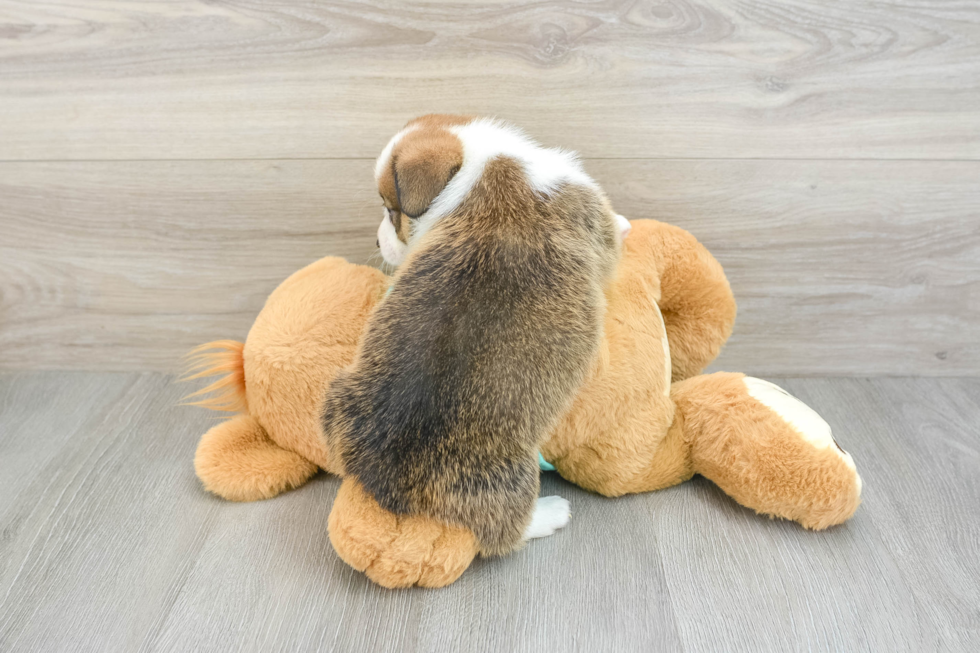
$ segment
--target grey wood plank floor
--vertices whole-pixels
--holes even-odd
[[[191,461],[198,437],[214,420],[207,412],[175,405],[184,390],[162,373],[23,373],[0,374],[0,651],[216,651],[335,650],[339,651],[744,650],[979,650],[980,639],[980,378],[787,379],[781,383],[828,418],[840,443],[853,453],[865,482],[864,504],[850,523],[823,533],[807,532],[790,523],[761,518],[738,506],[703,478],[662,492],[609,500],[589,494],[547,473],[542,492],[562,494],[572,502],[574,513],[569,527],[504,559],[479,561],[448,589],[391,592],[374,585],[339,561],[329,544],[325,523],[339,480],[321,474],[305,487],[267,502],[231,504],[204,493],[194,476]]]

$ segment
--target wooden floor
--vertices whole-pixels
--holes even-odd
[[[700,478],[666,491],[611,500],[596,497],[546,473],[542,492],[561,494],[573,503],[573,517],[569,527],[506,558],[477,562],[450,588],[391,592],[375,586],[340,562],[330,546],[325,523],[339,480],[321,474],[306,486],[276,499],[252,504],[227,503],[203,492],[190,463],[198,438],[213,422],[208,412],[175,405],[184,388],[156,373],[10,373],[0,376],[0,642],[1,651],[517,651],[794,650],[977,651],[980,640],[980,379],[788,379],[782,384],[827,417],[839,442],[853,454],[864,481],[864,503],[851,522],[823,533],[807,532],[791,523],[764,519],[733,503],[712,484]]]

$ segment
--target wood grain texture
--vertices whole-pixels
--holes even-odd
[[[724,265],[740,308],[733,337],[712,369],[781,375],[845,375],[980,374],[980,183],[980,163],[856,162],[765,161],[631,162],[596,161],[589,166],[608,191],[618,209],[630,218],[653,217],[685,228],[695,234]]]
[[[108,0],[3,0],[0,4],[0,160],[373,157],[407,117],[436,110],[493,114],[517,121],[546,142],[571,147],[590,157],[696,157],[977,159],[980,148],[980,5],[965,1],[671,0],[655,2],[620,0],[461,3],[457,2],[321,1],[128,2]]]
[[[0,368],[29,369],[175,370],[181,354],[200,342],[223,338],[243,339],[269,292],[291,272],[324,255],[338,255],[360,263],[376,261],[375,229],[381,213],[368,161],[239,161],[0,163]],[[740,306],[735,334],[715,367],[758,374],[899,374],[978,375],[980,363],[980,163],[892,161],[599,161],[586,161],[586,167],[605,186],[617,210],[632,218],[656,218],[684,227],[700,238],[725,266]]]
[[[567,528],[506,558],[478,562],[448,589],[391,592],[377,587],[339,561],[326,538],[326,519],[339,481],[323,475],[298,490],[266,502],[236,505],[205,494],[194,477],[191,462],[197,439],[214,421],[202,410],[174,406],[183,390],[165,375],[122,373],[10,373],[0,375],[0,650],[13,652],[58,650],[209,651],[333,650],[410,651],[893,650],[975,651],[980,645],[980,433],[980,379],[793,379],[780,382],[828,418],[841,445],[852,453],[864,480],[864,503],[850,523],[816,534],[786,522],[766,520],[738,506],[700,477],[670,490],[612,500],[588,494],[550,474],[543,475],[543,494],[558,493],[573,502],[573,519]]]

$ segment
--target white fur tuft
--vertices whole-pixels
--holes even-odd
[[[479,119],[467,124],[450,127],[450,131],[457,135],[463,146],[463,163],[459,170],[416,223],[409,244],[415,244],[436,222],[450,213],[461,204],[480,179],[488,162],[499,156],[511,157],[521,162],[532,188],[541,194],[547,194],[563,183],[568,183],[595,187],[595,183],[583,170],[575,154],[564,150],[543,148],[516,128],[492,119]]]
[[[380,180],[382,174],[389,163],[393,149],[398,142],[408,133],[417,128],[413,125],[402,130],[394,135],[389,141],[377,159],[374,172],[376,181]]]
[[[617,225],[620,242],[624,241],[631,231],[632,227],[630,221],[620,214],[616,214],[614,217]]]

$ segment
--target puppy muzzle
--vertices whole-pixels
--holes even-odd
[[[377,234],[377,242],[383,258],[388,265],[399,266],[404,261],[407,249],[407,245],[400,240],[386,212],[379,226]]]

